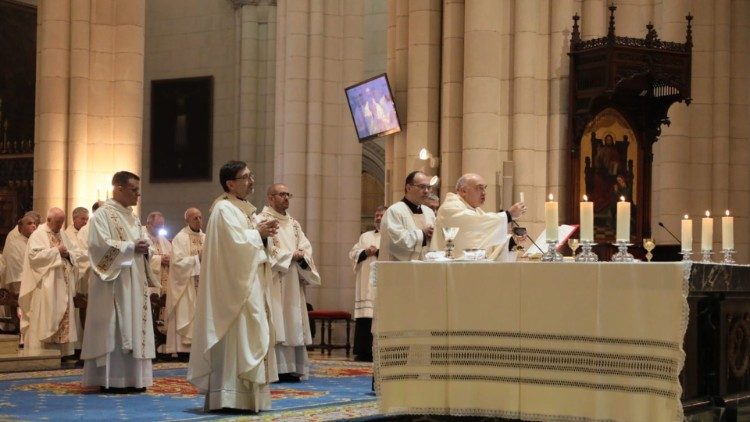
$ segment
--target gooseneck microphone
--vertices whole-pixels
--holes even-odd
[[[528,234],[526,229],[525,227],[521,227],[516,221],[511,221],[511,223],[516,227],[512,230],[516,236],[524,236],[532,242],[537,249],[543,252],[544,252],[544,250],[540,248]]]
[[[681,244],[681,240],[670,231],[662,222],[658,222],[659,227],[660,226],[670,234],[677,242]]]

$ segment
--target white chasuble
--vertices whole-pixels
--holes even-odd
[[[207,223],[193,326],[193,334],[187,379],[206,395],[205,407],[208,411],[224,407],[257,411],[271,409],[269,382],[277,379],[267,354],[273,354],[272,335],[270,331],[262,282],[259,277],[259,269],[266,260],[262,239],[253,225],[252,215],[254,208],[250,203],[236,198],[229,194],[223,194],[214,203]]]
[[[172,253],[172,245],[164,236],[152,236],[148,233],[148,239],[151,243],[150,250],[150,256],[149,261],[151,270],[161,284],[161,290],[155,293],[165,294],[167,289]],[[163,257],[169,257],[170,261],[168,263]]]
[[[30,235],[22,275],[19,304],[23,312],[21,328],[25,341],[25,349],[33,352],[45,349],[59,349],[63,357],[74,353],[74,343],[79,339],[74,318],[73,298],[75,294],[75,283],[78,275],[76,263],[80,256],[80,252],[63,231],[54,234],[45,222]],[[63,258],[57,248],[63,244],[69,253],[69,258]]]
[[[445,200],[441,205],[438,211],[431,246],[431,250],[443,250],[445,246],[445,240],[442,229],[448,227],[458,227],[459,230],[454,241],[454,257],[462,258],[464,249],[486,249],[488,257],[499,257],[499,260],[509,260],[507,243],[510,238],[508,234],[508,220],[505,212],[485,212],[480,208],[473,208],[458,195],[453,193],[448,193]]]
[[[378,261],[399,261],[422,260],[428,250],[429,242],[425,243],[422,229],[427,226],[434,225],[435,219],[434,213],[429,207],[421,205],[422,214],[414,214],[406,203],[400,201],[390,206],[386,211],[381,222],[381,238]]]
[[[272,274],[270,285],[272,304],[271,310],[277,345],[276,353],[278,372],[298,374],[305,380],[310,369],[307,360],[306,346],[312,342],[306,304],[305,285],[320,285],[321,281],[312,256],[312,248],[299,223],[289,215],[282,215],[267,205],[258,217],[258,221],[277,220],[280,225],[277,234],[269,238],[267,244],[267,252]],[[292,261],[293,253],[298,250],[304,251],[304,258],[299,261]]]
[[[174,238],[172,242],[172,253],[166,297],[165,322],[167,326],[165,353],[180,353],[189,352],[192,339],[192,326],[195,309],[196,293],[201,267],[200,255],[202,251],[205,235],[202,231],[194,232],[188,227],[184,227]]]
[[[371,282],[370,275],[371,265],[378,259],[377,255],[367,256],[363,261],[359,261],[360,255],[371,246],[379,248],[381,237],[381,233],[373,230],[364,233],[360,236],[359,240],[349,252],[349,257],[353,264],[355,275],[355,295],[354,318],[373,318],[373,303],[375,296],[374,287]]]
[[[3,287],[5,287],[14,293],[18,293],[20,289],[21,276],[28,238],[21,234],[17,226],[7,235],[4,247],[2,252],[5,263],[5,274]]]
[[[125,387],[144,387],[152,385],[151,361],[155,356],[153,327],[149,294],[149,287],[159,286],[158,282],[150,272],[147,255],[135,254],[134,248],[137,241],[147,239],[147,235],[139,220],[130,207],[124,207],[114,199],[109,199],[93,215],[89,222],[88,252],[92,270],[89,278],[88,303],[81,357],[84,361],[84,386]]]

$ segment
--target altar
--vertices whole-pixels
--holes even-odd
[[[501,263],[479,262],[428,263],[416,262],[379,262],[374,272],[378,293],[375,318],[375,378],[381,412],[396,413],[487,416],[534,420],[682,420],[680,373],[684,363],[683,341],[688,321],[688,267],[681,263]]]

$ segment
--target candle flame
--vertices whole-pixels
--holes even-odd
[[[685,214],[684,216],[684,220],[685,218],[686,220],[689,218],[688,214]]]
[[[707,209],[705,213],[706,217],[710,217],[710,211],[708,210]]]
[[[551,201],[553,200],[553,195],[551,192],[548,197],[550,202]]]
[[[730,211],[728,210],[726,210],[725,213],[726,216],[730,216]]]
[[[588,201],[588,199],[587,195],[583,195],[583,201]]]
[[[625,197],[623,196],[622,196],[619,198],[621,199],[619,200],[624,202],[625,201]]]

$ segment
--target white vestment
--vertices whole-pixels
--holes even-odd
[[[114,199],[110,199],[94,213],[88,223],[89,231],[88,245],[89,257],[92,269],[89,280],[88,303],[81,357],[85,362],[84,367],[83,386],[128,387],[142,388],[152,385],[152,360],[155,356],[153,326],[148,286],[158,286],[158,282],[150,272],[147,256],[135,253],[134,249],[136,241],[146,239],[147,235],[139,220],[130,207],[124,207]]]
[[[194,232],[188,227],[184,227],[174,238],[172,242],[172,252],[166,296],[165,323],[167,327],[165,353],[189,353],[192,340],[193,319],[195,311],[196,293],[201,267],[200,255],[203,247],[205,235],[202,231]]]
[[[270,384],[276,376],[267,354],[273,354],[272,334],[269,325],[263,285],[259,276],[259,270],[266,257],[260,233],[254,228],[253,216],[254,208],[249,202],[238,199],[229,194],[223,194],[214,203],[206,228],[193,329],[193,335],[187,379],[206,395],[205,410],[226,408],[243,409],[257,411],[271,409]]]
[[[309,372],[309,365],[306,346],[312,343],[305,294],[305,284],[320,285],[321,281],[312,257],[312,248],[299,223],[288,214],[282,215],[267,205],[258,216],[258,221],[277,220],[280,224],[276,235],[268,238],[267,247],[268,259],[272,274],[271,278],[272,316],[276,339],[276,356],[278,373],[283,374],[287,373],[299,375],[303,379],[307,379]],[[292,261],[293,253],[301,249],[305,255],[301,261]]]
[[[25,349],[33,353],[46,349],[59,350],[62,356],[72,355],[74,351],[74,344],[78,339],[78,332],[76,326],[73,300],[78,273],[76,263],[80,256],[80,252],[63,231],[54,233],[45,222],[29,236],[22,275],[19,303],[24,316],[21,322],[21,328],[25,341]],[[63,258],[57,248],[63,244],[69,253],[69,258]]]
[[[75,229],[75,226],[71,225],[66,228],[65,232],[69,240],[75,244],[80,254],[80,257],[77,262],[78,274],[75,291],[76,293],[87,294],[88,286],[88,280],[90,264],[88,257],[88,247],[86,243],[86,238],[80,234],[85,231],[86,236],[88,234],[87,225],[85,225],[79,230]],[[76,327],[79,337],[75,345],[76,349],[80,350],[82,342],[83,327],[80,315],[80,311],[77,307],[75,310],[75,319]]]
[[[162,236],[158,236],[154,237],[149,234],[148,237],[151,243],[150,250],[150,258],[149,260],[152,273],[154,274],[161,284],[161,291],[153,291],[156,293],[165,294],[168,287],[169,272],[170,270],[170,264],[162,260],[167,255],[171,260],[172,252],[172,246],[169,240]]]
[[[442,229],[446,227],[459,227],[454,243],[454,257],[462,258],[464,249],[485,249],[489,258],[506,261],[511,259],[508,253],[508,241],[511,237],[508,233],[508,219],[505,212],[485,212],[480,208],[473,208],[458,195],[454,193],[448,193],[445,200],[441,205],[438,211],[431,246],[431,250],[443,250],[445,246],[445,239]]]
[[[18,293],[20,289],[21,276],[28,238],[21,234],[16,226],[7,236],[2,253],[5,261],[5,268],[4,287],[14,293]]]
[[[429,242],[424,246],[424,234],[422,230],[425,226],[433,225],[435,220],[435,214],[428,206],[421,205],[422,214],[413,214],[406,202],[400,201],[390,206],[386,211],[381,222],[381,237],[378,260],[383,261],[399,261],[422,260],[428,250]]]
[[[366,232],[361,235],[358,241],[349,252],[349,257],[353,264],[355,275],[355,295],[354,318],[373,318],[373,308],[375,295],[374,288],[370,280],[370,273],[371,265],[378,259],[377,255],[367,256],[363,261],[359,262],[359,258],[362,252],[371,246],[379,248],[381,236],[380,232],[372,230]]]

